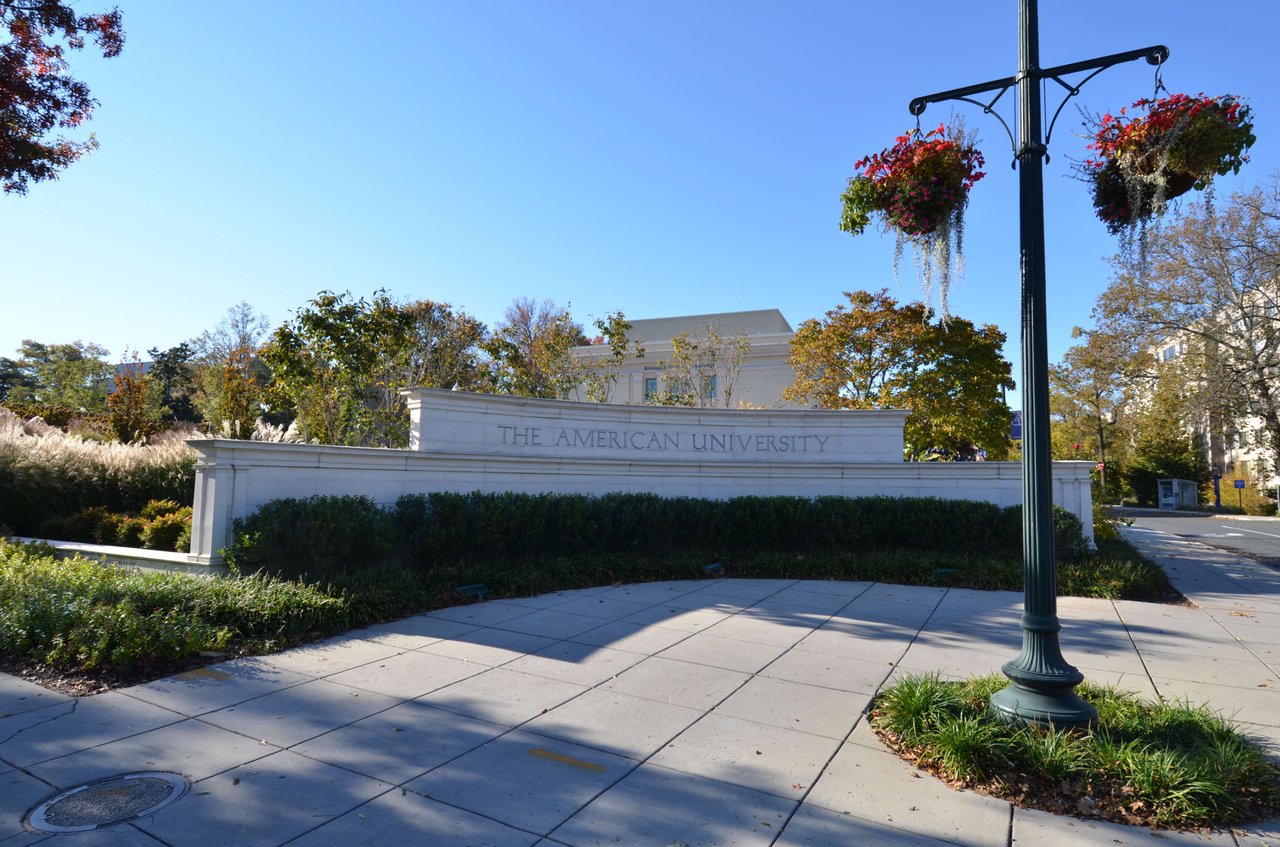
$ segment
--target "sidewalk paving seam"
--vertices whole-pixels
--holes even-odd
[[[1130,645],[1143,668],[1143,672],[1152,688],[1160,698],[1164,699],[1154,679],[1143,655],[1134,638],[1133,633],[1121,610],[1112,598],[1109,602],[1114,613],[1124,629]]]
[[[883,679],[877,686],[866,706],[845,735],[834,749],[811,782],[800,796],[799,801],[778,829],[770,843],[771,847],[781,838],[796,815],[805,805],[814,788],[826,773],[832,761],[849,741],[855,731],[862,722],[869,721],[869,710],[885,684]],[[906,655],[932,620],[945,599],[952,592],[948,587],[934,604],[927,618],[922,622],[901,655]],[[853,598],[840,611],[852,604],[857,598]],[[830,616],[829,620],[834,617],[838,612]],[[873,587],[880,583],[872,583]]]
[[[715,703],[709,706],[698,719],[692,723],[678,734],[669,740],[662,746],[650,753],[642,759],[638,760],[636,766],[618,779],[598,792],[562,821],[545,836],[548,840],[556,840],[552,837],[556,831],[564,826],[578,814],[587,808],[604,794],[616,786],[624,779],[634,773],[642,767],[649,763],[659,753],[677,740],[709,715],[713,714],[716,709],[731,697],[758,677],[760,673],[767,669],[773,663],[772,661],[759,671],[745,674],[745,679],[736,687],[732,690],[728,692],[719,700]],[[839,741],[811,783],[807,788],[783,823],[778,829],[770,843],[771,846],[780,838],[785,831],[787,826],[798,811],[803,807],[805,800],[825,771],[834,757],[848,740],[861,721],[865,719],[866,712],[865,709],[850,729]],[[793,581],[790,585],[779,588],[778,590],[756,601],[750,606],[744,608],[726,617],[725,620],[730,620],[747,612],[756,605],[798,584],[797,581]],[[713,782],[735,788],[741,788],[741,786],[723,779],[718,779],[714,777],[698,774],[693,774],[693,776]],[[826,616],[826,620],[829,621],[855,601],[858,597],[853,597],[837,610]],[[589,691],[599,689],[614,678],[612,676],[610,679],[601,681],[587,690]],[[690,633],[687,637],[675,643],[682,643],[696,635],[703,634],[706,630],[703,631]],[[926,621],[925,624],[931,619],[941,601],[941,597],[931,610],[929,617]],[[678,773],[685,773],[685,772],[655,764],[652,767],[668,770]],[[576,742],[586,747],[591,747],[591,749],[601,749],[593,747],[587,742]],[[785,655],[795,648],[795,644],[784,651],[781,655]],[[566,702],[571,702],[586,693],[585,691]],[[919,637],[919,629],[913,638],[911,643],[914,643],[915,639]],[[739,719],[752,723],[760,723],[747,719]],[[524,722],[526,724],[530,722],[536,718],[536,716]],[[711,625],[707,630],[713,630],[715,625]],[[699,665],[701,663],[693,662],[687,662],[691,664]],[[650,654],[650,658],[658,654]],[[872,583],[872,587],[878,583]],[[691,592],[692,595],[698,592]],[[684,661],[682,660],[672,660],[675,661]],[[925,626],[922,624],[921,629]]]
[[[498,824],[510,827],[529,834],[536,837],[552,840],[551,835],[557,829],[561,827],[575,816],[605,793],[613,788],[619,783],[647,763],[659,752],[667,746],[665,744],[642,759],[634,759],[629,756],[622,755],[622,758],[630,759],[636,763],[632,768],[623,773],[615,780],[604,787],[584,802],[566,818],[560,822],[547,833],[541,833],[532,831],[505,821],[501,821],[490,817],[478,811],[461,807],[440,798],[429,797],[416,791],[412,792],[433,802],[448,806],[469,814],[477,815]],[[420,774],[414,776],[376,796],[381,797],[398,789],[403,792],[414,791],[411,788],[404,787],[410,782],[423,776],[446,766],[479,748],[479,747],[505,737],[521,729],[541,715],[535,715],[517,724],[507,728],[505,731],[483,742],[475,747],[462,751],[445,761],[443,761]],[[709,707],[699,719],[689,726],[691,727],[695,725],[704,717],[712,712],[718,706],[746,685],[758,675],[754,674],[748,674],[741,684],[735,688],[714,704]],[[617,677],[610,677],[594,685],[586,688],[578,694],[570,698],[560,705],[572,702],[582,697],[591,691],[608,689],[601,688]],[[611,753],[614,755],[620,755],[615,752],[599,747],[593,745],[588,741],[574,741],[577,745],[602,752]],[[337,727],[329,731],[330,733],[359,722],[359,720],[364,720],[377,715],[396,707],[392,706],[386,709],[355,721],[348,722],[341,727]],[[306,740],[300,741],[290,747],[282,748],[290,750],[298,755],[318,761],[322,761],[297,750],[292,750],[292,747],[299,746],[312,738]],[[325,821],[290,840],[294,841],[324,826],[329,822]],[[550,647],[559,644],[577,644],[568,638],[562,638],[554,641],[552,645],[547,645]],[[515,656],[501,665],[491,666],[485,671],[482,671],[482,674],[493,668],[501,667],[517,660],[521,656]],[[339,763],[327,762],[323,762],[348,771],[357,774],[359,773]],[[676,643],[680,643],[701,633],[702,632],[692,632]],[[718,780],[708,777],[702,777],[719,783],[736,787],[733,783],[729,783],[722,780]],[[688,727],[666,743],[669,744],[673,742],[686,732]],[[787,589],[784,587],[779,589],[772,594],[767,595],[764,599],[775,596],[778,593]],[[746,608],[726,618],[726,620],[730,619],[746,611]],[[841,745],[847,741],[848,735],[852,733],[852,729],[841,742]],[[491,627],[480,627],[485,628],[499,629],[499,626]],[[450,683],[440,688],[446,688],[455,683]],[[607,625],[611,621],[604,621],[601,625]],[[663,605],[659,603],[650,607]],[[650,658],[655,654],[651,654],[646,658]],[[797,804],[797,809],[800,809],[800,804]],[[699,593],[696,591],[689,594],[694,594]],[[197,721],[199,718],[190,718]],[[527,655],[536,655],[536,653],[532,653]],[[778,837],[782,834],[779,830]],[[834,616],[834,612],[828,619]],[[839,745],[835,750],[839,751]],[[512,671],[518,673],[522,673],[519,671]],[[372,802],[372,797],[368,802]],[[714,627],[708,627],[709,630]],[[373,660],[377,662],[382,660]],[[690,662],[689,664],[698,664]],[[656,765],[653,767],[662,767]],[[329,733],[321,733],[323,735]],[[637,698],[640,699],[647,699],[645,698]],[[411,701],[403,701],[406,702],[413,702]],[[373,664],[371,662],[366,664]],[[237,733],[242,735],[244,733]],[[857,723],[855,722],[855,728]]]
[[[1275,674],[1280,675],[1280,662],[1274,663],[1254,652],[1252,648],[1228,628],[1219,617],[1215,610],[1197,601],[1194,596],[1195,592],[1183,594],[1191,602],[1221,629],[1228,640],[1242,649],[1253,659]],[[1243,554],[1190,539],[1186,539],[1161,530],[1145,529],[1144,532],[1161,536],[1170,541],[1212,552],[1217,555],[1228,555],[1246,565],[1271,570],[1269,567]],[[1259,595],[1256,591],[1229,575],[1220,573],[1201,559],[1188,557],[1185,562],[1231,583],[1241,595]],[[1155,553],[1149,550],[1144,551],[1141,536],[1137,537],[1135,544],[1135,539],[1125,538],[1143,555],[1150,557],[1162,570],[1166,567],[1160,562],[1160,558],[1175,558],[1163,553]],[[1159,687],[1151,676],[1141,651],[1134,642],[1135,650],[1157,693],[1164,699]],[[1128,631],[1128,625],[1121,614],[1120,619]]]

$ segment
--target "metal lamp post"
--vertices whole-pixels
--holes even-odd
[[[1007,721],[1082,727],[1096,718],[1096,711],[1073,691],[1084,676],[1063,658],[1057,637],[1061,628],[1056,609],[1056,574],[1053,532],[1048,397],[1048,366],[1045,297],[1043,166],[1053,126],[1067,101],[1088,81],[1108,67],[1141,59],[1158,66],[1168,58],[1169,49],[1161,45],[1044,69],[1039,67],[1038,0],[1019,0],[1019,62],[1017,75],[913,99],[908,108],[918,117],[930,103],[957,100],[979,105],[987,115],[1006,92],[1016,86],[1018,125],[1016,138],[1002,118],[996,114],[1013,144],[1019,175],[1019,208],[1021,267],[1023,423],[1023,543],[1024,583],[1023,644],[1020,654],[1002,667],[1011,684],[991,697],[991,712]],[[1042,134],[1041,113],[1042,106],[1041,83],[1052,79],[1068,92],[1052,117],[1047,134]],[[1062,76],[1091,70],[1079,84],[1069,84]],[[974,95],[996,92],[987,103],[973,99]]]

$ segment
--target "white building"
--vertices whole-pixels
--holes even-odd
[[[643,358],[629,358],[623,365],[609,402],[617,404],[642,404],[671,389],[669,364],[674,354],[673,340],[683,332],[690,338],[705,339],[712,326],[723,340],[743,339],[746,343],[745,354],[737,364],[723,362],[704,368],[702,392],[714,406],[732,408],[810,408],[806,404],[783,400],[782,391],[794,381],[795,371],[787,362],[793,329],[778,309],[759,310],[634,320],[628,337],[644,350]],[[573,355],[584,360],[607,359],[611,351],[606,344],[577,347]],[[579,387],[569,399],[587,400],[584,388]]]
[[[1206,463],[1225,480],[1242,479],[1254,487],[1275,492],[1280,484],[1280,469],[1273,468],[1266,447],[1266,438],[1261,417],[1244,413],[1232,418],[1222,419],[1207,410],[1189,421],[1189,428],[1200,440],[1206,452]],[[1184,338],[1166,340],[1151,350],[1160,365],[1167,365],[1188,354],[1188,341]]]

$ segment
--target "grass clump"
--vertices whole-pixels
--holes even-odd
[[[996,795],[1023,806],[1126,823],[1177,829],[1229,826],[1270,817],[1280,808],[1280,771],[1257,746],[1238,733],[1230,722],[1207,709],[1184,702],[1153,704],[1111,687],[1083,683],[1076,691],[1097,709],[1100,717],[1092,728],[1073,730],[1014,725],[993,718],[987,711],[990,695],[1008,683],[1002,676],[985,676],[957,682],[944,681],[935,675],[909,676],[883,691],[871,708],[871,726],[898,753],[948,781]]]

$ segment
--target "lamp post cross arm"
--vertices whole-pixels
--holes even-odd
[[[1038,78],[1052,78],[1087,70],[1101,71],[1118,64],[1144,59],[1151,65],[1160,65],[1169,57],[1169,49],[1163,45],[1155,45],[1150,47],[1113,54],[1043,69],[1032,69],[1026,74]],[[909,112],[918,116],[924,112],[928,104],[966,98],[990,91],[1004,91],[1013,86],[1020,80],[1021,75],[1014,75],[972,85],[917,97],[910,101]],[[1078,91],[1079,86],[1075,86],[1073,91]]]
[[[1104,70],[1116,65],[1143,59],[1152,65],[1158,66],[1168,59],[1170,50],[1164,45],[1154,45],[1144,48],[1127,51],[1065,64],[1044,69],[1030,68],[1016,75],[917,97],[911,100],[908,107],[911,114],[918,117],[926,110],[928,104],[957,100],[981,106],[985,114],[993,114],[1001,123],[1010,139],[1016,158],[1023,153],[1037,153],[1042,155],[1047,152],[1047,145],[1058,116],[1071,97],[1076,96],[1087,82]],[[1024,150],[1020,151],[1009,126],[994,109],[995,104],[1008,90],[1026,78],[1034,80],[1052,79],[1067,90],[1067,94],[1055,111],[1042,144],[1024,144]],[[1069,84],[1061,77],[1084,71],[1093,71],[1085,79],[1076,84]],[[973,96],[994,91],[999,92],[987,103],[974,100]]]

